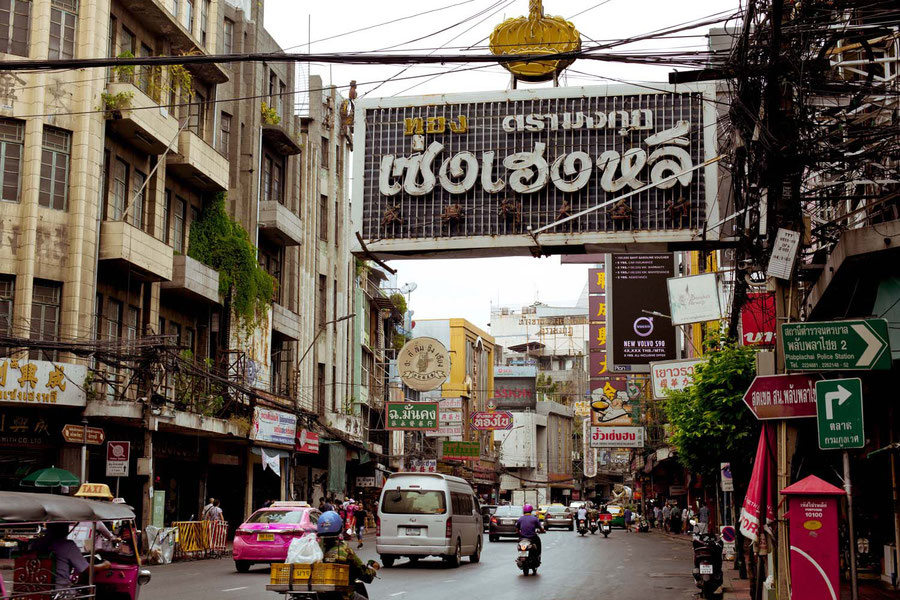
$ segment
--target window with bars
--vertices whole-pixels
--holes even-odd
[[[176,197],[174,205],[173,220],[173,250],[179,253],[183,253],[184,249],[185,222],[186,216],[186,201],[180,197]]]
[[[329,151],[330,145],[327,138],[323,137],[321,139],[321,167],[327,169],[329,168]]]
[[[133,173],[132,189],[134,195],[131,200],[131,205],[129,208],[128,221],[136,228],[143,230],[145,223],[145,210],[146,188],[145,190],[146,175],[135,169]]]
[[[209,0],[200,0],[200,41],[205,46],[207,42],[208,14],[209,14],[210,4]]]
[[[317,368],[316,404],[317,413],[321,415],[325,413],[326,387],[326,366],[322,363],[318,363]]]
[[[182,340],[182,326],[178,323],[174,322],[170,322],[170,329],[169,333],[174,337],[174,343],[181,346]]]
[[[34,279],[31,316],[30,336],[32,340],[47,341],[57,341],[59,337],[59,328],[62,284],[57,282]],[[58,351],[42,351],[38,349],[33,349],[28,353],[31,360],[57,360]]]
[[[319,208],[318,214],[319,236],[319,240],[327,241],[329,225],[328,220],[328,198],[324,195],[320,195]]]
[[[193,0],[185,0],[185,11],[183,19],[183,24],[189,33],[193,34],[193,14],[194,4]]]
[[[132,56],[137,55],[138,46],[136,36],[130,30],[123,26],[119,38],[119,51],[117,57],[130,52]],[[117,72],[117,77],[119,81],[133,83],[134,79],[133,70],[130,74],[127,69],[119,69]]]
[[[225,55],[234,53],[234,22],[227,18],[224,19],[223,36],[223,52]]]
[[[196,357],[195,346],[196,339],[196,335],[194,329],[186,326],[185,331],[185,337],[184,341],[188,351],[191,353],[192,357]]]
[[[170,216],[172,208],[172,194],[171,190],[166,189],[164,201],[162,209],[162,234],[160,239],[168,245],[170,241]]]
[[[71,59],[75,57],[75,43],[78,6],[77,0],[52,0],[51,6],[49,48],[48,58],[53,59]]]
[[[152,66],[146,65],[137,67],[137,79],[136,84],[139,89],[149,96],[151,95],[151,82],[154,75]],[[153,52],[151,48],[142,42],[138,49],[137,56],[143,58],[148,58],[152,56]]]
[[[220,123],[219,151],[223,156],[228,157],[230,148],[230,137],[231,131],[232,117],[229,113],[221,112]]]
[[[31,0],[0,0],[0,52],[22,56],[28,56],[30,17],[32,6]]]
[[[282,157],[274,155],[265,150],[263,161],[264,197],[264,201],[275,201],[283,204],[284,200],[283,193],[283,178],[284,162]]]
[[[19,198],[25,125],[24,121],[13,119],[2,118],[0,122],[0,199],[12,202],[18,202]]]
[[[70,164],[71,140],[71,132],[45,125],[43,129],[42,156],[40,178],[39,205],[58,210],[66,210],[67,206],[68,179]]]
[[[11,275],[0,275],[0,332],[6,335],[13,335],[13,329],[12,325],[14,301],[15,281],[15,277]],[[9,349],[0,349],[0,356],[5,356],[9,355]]]
[[[123,318],[123,303],[113,298],[108,299],[105,324],[105,339],[109,341],[115,341],[121,339],[121,329]]]
[[[138,307],[129,305],[123,327],[123,336],[125,340],[132,341],[136,340],[138,338],[140,329],[140,311]]]
[[[113,221],[117,221],[121,219],[127,202],[129,166],[126,162],[116,157],[113,174],[112,190],[112,197],[109,214],[109,219]]]
[[[200,92],[195,92],[195,101],[189,105],[189,123],[188,128],[201,138],[205,137],[206,111],[207,107],[205,98]]]
[[[327,307],[327,280],[326,276],[320,274],[318,277],[318,282],[316,304],[316,322],[317,330],[321,329],[325,324],[327,319],[326,315]]]
[[[275,302],[280,302],[282,294],[282,280],[283,248],[261,241],[259,247],[259,265],[276,280],[276,295],[274,299]]]

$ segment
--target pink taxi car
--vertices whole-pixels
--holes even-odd
[[[316,533],[316,526],[320,512],[304,502],[275,502],[270,507],[257,510],[236,530],[233,545],[233,555],[236,570],[242,573],[247,572],[254,563],[263,563],[284,562],[291,541],[310,532]]]

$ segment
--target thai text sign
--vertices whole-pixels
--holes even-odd
[[[125,477],[129,476],[130,449],[130,441],[108,441],[107,446],[106,477]]]
[[[64,440],[69,443],[81,444],[102,445],[105,440],[105,434],[103,429],[92,427],[85,427],[81,425],[73,424],[66,424],[62,429],[62,435]]]
[[[590,433],[590,447],[595,448],[642,448],[644,445],[644,427],[614,427],[592,426]]]
[[[387,419],[385,427],[389,430],[435,430],[438,426],[438,402],[388,402],[385,406]]]
[[[457,423],[440,423],[437,430],[431,431],[426,431],[425,434],[428,437],[434,437],[461,438],[463,431],[463,426],[461,422]]]
[[[751,293],[747,294],[747,300],[741,309],[740,321],[741,321],[742,342],[744,346],[771,347],[775,345],[776,335],[776,309],[774,292],[764,292],[762,293]]]
[[[798,496],[790,496],[789,502],[790,516],[790,538],[792,557],[790,562],[792,587],[791,596],[792,600],[818,600],[837,597],[840,589],[840,554],[838,517],[839,513],[839,498],[835,496]]]
[[[759,420],[811,417],[816,417],[816,382],[818,377],[802,374],[757,376],[752,383],[743,397],[745,403]]]
[[[860,378],[817,381],[816,386],[817,418],[819,443],[820,449],[836,449],[861,448],[865,446],[862,384]]]
[[[302,428],[297,434],[295,449],[296,452],[318,454],[319,452],[319,434]]]
[[[702,164],[715,156],[714,87],[705,83],[686,86],[654,86],[653,90],[628,86],[572,87],[434,96],[366,99],[356,103],[355,143],[360,155],[354,166],[354,214],[368,248],[377,254],[415,254],[437,250],[504,254],[534,246],[527,229],[536,229],[629,192],[636,192],[625,205],[602,208],[540,235],[551,247],[556,239],[570,247],[581,244],[626,242],[687,241],[703,228],[706,217],[714,220],[716,169]]]
[[[427,337],[419,337],[411,340],[402,347],[397,360],[401,378],[404,384],[415,390],[425,392],[437,389],[447,380],[450,370],[450,360],[448,352],[442,343],[435,339]]]
[[[0,402],[19,404],[42,404],[84,407],[86,403],[86,395],[83,384],[85,380],[87,371],[84,365],[34,360],[3,359],[0,363]]]
[[[654,398],[663,399],[668,391],[681,391],[693,384],[693,378],[696,365],[701,363],[703,359],[684,360],[651,363],[650,370]]]
[[[889,370],[892,364],[887,323],[886,319],[868,319],[852,321],[813,322],[781,324],[781,340],[784,351],[786,370]]]
[[[279,411],[255,406],[252,426],[249,439],[264,442],[289,445],[294,446],[296,442],[296,429],[297,419],[296,415]]]
[[[508,430],[512,428],[513,424],[513,415],[509,412],[504,411],[484,412],[473,412],[470,418],[472,429],[479,430]]]
[[[480,455],[480,442],[476,441],[441,441],[441,459],[468,460],[477,460]]]

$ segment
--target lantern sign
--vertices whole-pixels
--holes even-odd
[[[512,429],[513,423],[513,417],[512,413],[505,411],[498,411],[488,412],[480,411],[472,413],[470,420],[472,429],[484,431],[491,430],[508,430]]]
[[[388,259],[413,256],[489,256],[530,255],[537,241],[547,252],[592,253],[612,246],[633,252],[667,244],[695,242],[699,237],[716,242],[721,228],[704,227],[718,219],[715,84],[698,83],[683,85],[568,87],[476,93],[360,99],[356,104],[354,174],[352,218],[361,231],[351,250]]]

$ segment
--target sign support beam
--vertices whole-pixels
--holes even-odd
[[[843,481],[847,499],[848,507],[848,523],[850,546],[851,592],[851,600],[858,600],[858,579],[855,542],[855,530],[852,491],[850,469],[849,454],[847,450],[843,450]]]

